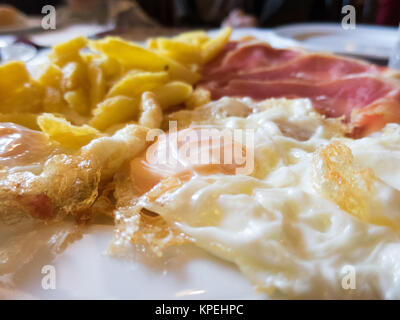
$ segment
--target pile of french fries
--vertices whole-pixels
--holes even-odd
[[[201,66],[215,57],[223,48],[230,37],[231,29],[227,28],[222,30],[212,39],[204,32],[200,31],[185,33],[172,38],[159,38],[149,39],[146,47],[115,37],[109,37],[99,40],[89,40],[83,37],[79,37],[53,47],[48,62],[36,77],[32,77],[22,62],[13,62],[0,66],[0,122],[12,122],[43,132],[66,148],[77,149],[88,143],[95,138],[110,134],[129,123],[134,123],[153,128],[161,125],[164,110],[174,105],[185,104],[189,109],[210,101],[209,92],[201,89],[193,90],[193,86],[200,78]]]

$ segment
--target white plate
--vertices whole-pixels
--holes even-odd
[[[239,29],[235,29],[231,35],[231,39],[237,40],[243,37],[248,36],[252,36],[258,39],[263,40],[267,42],[272,46],[278,48],[285,48],[289,47],[298,46],[299,44],[297,41],[280,36],[270,29],[252,28],[241,28]],[[211,36],[215,35],[220,29],[215,29],[208,32]]]
[[[7,277],[0,277],[0,299],[255,299],[264,297],[256,294],[255,290],[233,265],[216,258],[197,248],[193,245],[187,245],[166,250],[164,258],[145,258],[140,253],[132,260],[114,258],[106,255],[105,251],[112,237],[113,227],[104,225],[92,225],[87,231],[83,238],[68,246],[66,250],[52,259],[46,250],[40,252],[33,261],[25,266],[15,274],[12,280]],[[43,290],[42,285],[42,280],[45,275],[40,272],[45,265],[55,266],[55,289]]]
[[[327,51],[344,54],[362,56],[368,58],[388,59],[389,58],[399,36],[396,28],[368,25],[356,24],[356,29],[352,30],[346,30],[342,28],[340,24],[322,23],[296,24],[279,27],[274,30],[277,35],[286,38],[296,41],[302,46],[310,50]]]
[[[38,45],[43,46],[50,46],[54,45],[71,40],[73,38],[80,36],[85,36],[87,37],[110,29],[111,27],[106,25],[92,24],[85,24],[75,23],[70,25],[60,26],[58,22],[56,30],[49,30],[45,32],[39,32],[35,34],[30,34],[29,37],[31,41]]]

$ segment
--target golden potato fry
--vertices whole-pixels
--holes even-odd
[[[106,79],[112,79],[117,77],[121,75],[122,69],[121,65],[120,65],[116,59],[108,57],[103,55],[103,56],[100,61],[100,66],[102,69]]]
[[[188,64],[187,67],[193,72],[200,72],[201,68],[199,64]]]
[[[76,149],[89,143],[93,139],[101,136],[99,132],[94,128],[88,125],[78,126],[73,125],[68,121],[65,118],[57,117],[52,114],[44,113],[38,117],[37,121],[39,126],[41,130],[45,133],[52,139],[58,142],[62,145],[68,148]]]
[[[200,48],[198,45],[188,42],[171,39],[163,38],[159,38],[157,41],[160,52],[165,53],[167,56],[184,64],[191,63],[202,63],[202,57]]]
[[[139,110],[139,98],[131,98],[123,96],[116,96],[107,99],[100,103],[98,105],[93,111],[94,115],[89,124],[99,130],[104,130],[113,125],[119,123],[128,121],[133,119],[137,114]]]
[[[81,53],[81,55],[86,64],[88,65],[93,62],[100,66],[106,78],[112,78],[116,77],[120,75],[122,70],[121,66],[117,60],[109,57],[100,52],[98,53],[88,53],[84,52],[86,53]]]
[[[73,90],[77,88],[83,88],[87,89],[89,80],[88,79],[87,70],[87,66],[82,62],[69,62],[62,68],[62,72],[63,76],[61,84],[62,90],[65,92]]]
[[[37,79],[37,82],[44,87],[43,106],[43,112],[60,113],[66,106],[61,89],[61,84],[63,75],[61,68],[54,64],[49,63],[42,69]]]
[[[134,71],[128,73],[119,81],[112,87],[107,95],[107,97],[122,95],[130,97],[134,97],[138,96],[144,92],[144,91],[148,91],[168,81],[168,74],[165,72],[142,72]]]
[[[156,128],[160,128],[163,117],[162,110],[158,102],[155,94],[151,92],[143,92],[140,103],[141,114],[139,118],[139,124],[146,127],[151,129]]]
[[[165,109],[171,106],[177,105],[184,102],[188,98],[192,92],[192,86],[180,81],[173,81],[166,84],[156,88],[152,91],[156,96],[161,108]]]
[[[63,75],[62,71],[57,65],[48,63],[40,73],[37,80],[40,84],[44,86],[48,86],[58,88],[60,88]]]
[[[26,83],[1,97],[0,102],[0,112],[4,113],[21,112],[40,112],[42,108],[42,102],[44,95],[44,88],[40,84],[33,80],[29,81],[31,82]]]
[[[150,71],[167,71],[172,78],[182,80],[190,83],[194,83],[200,79],[200,75],[191,71],[179,63],[175,61],[132,43],[127,42],[115,37],[108,37],[101,40],[91,42],[90,44],[93,49],[103,52],[109,57],[114,58],[125,67],[134,68]]]
[[[15,62],[10,62],[0,66],[0,95],[8,95],[12,91],[20,87],[24,84],[30,81],[30,75],[26,68],[25,64],[20,61],[13,61]]]
[[[79,53],[81,49],[87,45],[88,40],[85,37],[81,36],[76,38],[75,38],[63,43],[54,46],[49,56],[51,61],[59,66],[63,67],[67,63],[73,61],[83,61]]]
[[[37,123],[37,120],[38,114],[30,113],[9,113],[5,114],[0,114],[0,122],[10,122],[24,126],[33,130],[40,130],[40,128]]]
[[[171,38],[162,38],[164,37],[156,38],[152,38],[148,39],[147,44],[146,43],[148,49],[155,50],[161,49],[159,45],[161,40],[172,40],[173,43],[178,42],[186,44],[193,46],[200,50],[201,49],[201,45],[210,39],[206,32],[202,31],[193,31],[189,32],[183,33]]]
[[[113,135],[117,131],[124,128],[125,127],[129,125],[137,125],[138,123],[139,122],[133,120],[131,121],[119,123],[112,125],[105,130],[104,133],[108,135]]]
[[[174,39],[182,41],[185,41],[195,45],[199,46],[209,40],[210,40],[210,38],[207,34],[206,32],[202,31],[190,31],[192,32],[188,32],[180,34],[173,38]]]
[[[11,62],[0,66],[0,112],[6,113],[17,112],[39,112],[41,109],[44,90],[40,83],[32,79],[23,62]]]
[[[191,93],[185,102],[186,107],[189,109],[193,109],[202,105],[209,103],[211,100],[211,95],[209,91],[205,89],[201,88],[197,88]]]
[[[45,92],[43,100],[43,111],[46,112],[55,113],[59,113],[63,111],[67,106],[66,102],[63,97],[63,95],[60,89],[55,87],[54,87],[49,86],[45,88]]]
[[[90,103],[88,97],[86,93],[82,88],[79,88],[74,90],[66,92],[64,95],[64,98],[67,102],[71,109],[77,112],[82,115],[88,115],[90,110]]]
[[[106,92],[106,83],[104,74],[102,69],[100,65],[100,61],[93,59],[88,62],[87,68],[90,87],[90,91],[89,95],[90,101],[90,105],[93,109],[96,105],[103,100]]]
[[[151,39],[148,40],[146,44],[146,47],[151,50],[157,50],[158,48],[158,44],[156,39],[151,38]]]
[[[95,59],[101,59],[103,56],[103,54],[98,52],[92,53],[94,52],[81,52],[80,55],[82,59],[85,63],[89,63],[91,61]]]
[[[232,30],[230,27],[226,27],[219,32],[216,37],[213,38],[206,42],[202,45],[202,49],[203,63],[206,63],[214,58],[223,49],[225,45],[228,41],[231,34]]]

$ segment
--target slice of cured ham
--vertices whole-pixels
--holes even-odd
[[[197,86],[209,89],[214,100],[224,96],[242,97],[247,96],[257,100],[276,97],[297,98],[310,98],[315,108],[321,113],[329,117],[342,117],[352,128],[355,135],[362,136],[381,129],[388,122],[400,122],[400,81],[388,76],[389,72],[387,68],[376,66],[365,62],[323,53],[311,53],[298,49],[274,49],[266,43],[247,39],[246,41],[230,42],[219,56],[203,68],[203,78]]]
[[[392,90],[392,86],[372,77],[357,77],[311,84],[300,81],[281,80],[277,81],[259,81],[237,80],[231,80],[226,86],[213,90],[213,98],[217,99],[224,96],[248,96],[258,100],[276,97],[298,98],[298,97],[311,99],[315,108],[322,113],[329,117],[339,117],[344,115],[346,121],[351,121],[351,114],[353,109],[362,108],[387,95]]]

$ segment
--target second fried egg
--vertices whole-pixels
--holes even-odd
[[[220,129],[249,129],[253,130],[254,168],[251,173],[239,175],[218,171],[196,174],[196,169],[188,168],[194,174],[167,188],[163,183],[172,175],[160,176],[153,182],[161,181],[148,193],[137,198],[134,206],[156,213],[175,230],[179,230],[197,245],[225,260],[235,263],[257,288],[275,297],[308,298],[400,298],[400,267],[399,263],[400,241],[398,233],[400,218],[400,197],[398,172],[400,172],[400,125],[390,123],[383,132],[358,140],[345,137],[346,130],[339,121],[324,118],[314,111],[309,101],[304,99],[297,100],[275,99],[255,103],[247,99],[223,99],[192,111],[181,111],[171,115],[170,119],[191,118],[190,128],[204,125]],[[343,283],[344,274],[349,266],[356,271],[357,289],[347,290]],[[129,235],[130,218],[124,220],[128,211],[120,210],[118,229]],[[130,167],[133,180],[138,179],[138,167],[134,165]],[[228,108],[233,105],[229,115],[223,114]],[[122,243],[114,242],[114,248]],[[385,154],[383,164],[381,154]]]

